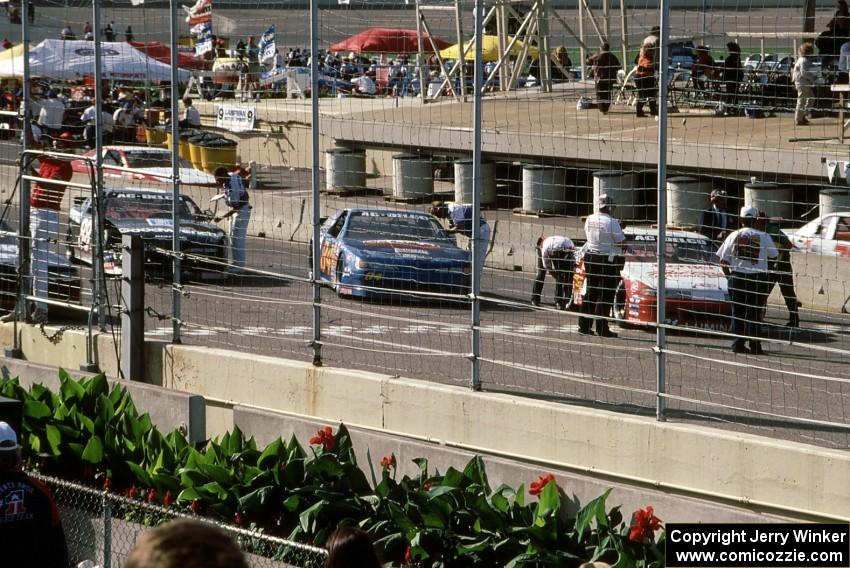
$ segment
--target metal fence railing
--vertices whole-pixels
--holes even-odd
[[[44,482],[50,489],[59,508],[72,567],[87,560],[102,568],[120,568],[133,548],[139,535],[146,530],[181,517],[196,518],[176,510],[142,502],[59,479],[30,472],[30,475]],[[325,564],[328,553],[323,549],[232,526],[214,523],[233,539],[245,553],[250,565],[255,568],[322,568]]]

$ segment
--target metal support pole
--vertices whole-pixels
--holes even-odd
[[[105,330],[107,307],[105,300],[105,282],[103,260],[103,153],[103,90],[101,30],[101,0],[94,0],[93,6],[95,93],[95,163],[96,173],[95,192],[93,204],[92,224],[95,240],[95,256],[93,260],[93,301],[97,304],[98,324],[101,330]]]
[[[579,21],[579,31],[580,53],[580,67],[581,79],[584,80],[587,78],[586,67],[586,58],[587,56],[585,48],[584,21],[584,2],[581,0],[578,1]]]
[[[172,214],[173,236],[172,242],[173,258],[172,293],[172,342],[176,344],[182,343],[180,335],[182,290],[181,281],[181,243],[179,210],[180,198],[180,174],[178,107],[179,92],[178,41],[177,16],[175,12],[176,6],[174,0],[169,0],[171,67],[171,122],[172,144]]]
[[[102,497],[102,517],[104,530],[103,537],[103,563],[102,568],[111,568],[112,552],[112,505],[107,493],[105,491]]]
[[[481,195],[482,101],[483,80],[484,69],[482,60],[484,4],[483,0],[475,0],[475,35],[473,137],[473,203],[471,260],[472,264],[471,349],[471,385],[473,390],[481,390],[480,363],[481,350],[480,325],[480,301],[481,279],[483,275],[483,262],[478,261],[486,255],[486,246],[480,242]],[[481,266],[481,271],[477,270]]]
[[[455,8],[456,18],[455,16],[457,42],[459,53],[462,51],[463,42],[462,25],[462,13],[461,0],[455,0]],[[467,90],[466,86],[465,59],[462,55],[459,63],[460,91],[459,95],[465,102]]]
[[[18,319],[27,317],[27,302],[26,297],[31,289],[30,266],[31,247],[29,238],[30,194],[30,182],[23,176],[28,173],[29,154],[27,154],[31,132],[30,102],[31,98],[29,55],[29,24],[27,14],[30,0],[22,0],[21,7],[22,44],[23,48],[23,101],[22,126],[23,138],[20,165],[19,233],[17,266],[20,284],[18,289],[13,322],[13,343],[11,348],[5,350],[5,356],[12,358],[23,358],[23,354],[18,331]]]
[[[625,0],[620,0],[621,31],[621,40],[622,62],[623,68],[627,73],[631,66],[628,61],[628,44],[627,21]]]
[[[310,20],[311,70],[311,130],[312,174],[311,178],[312,226],[312,267],[313,307],[313,365],[322,366],[321,339],[321,288],[317,277],[319,273],[320,259],[320,176],[319,136],[318,55],[318,0],[310,0],[311,14]],[[420,66],[420,90],[423,90],[422,75]],[[421,53],[421,29],[419,35],[419,49]]]
[[[424,67],[425,63],[423,45],[422,22],[422,14],[420,4],[420,0],[416,0],[417,47],[417,53],[416,64],[419,80],[420,99],[424,102],[426,100],[427,92],[427,86],[425,83],[425,72]]]
[[[119,371],[126,380],[143,380],[145,371],[144,359],[144,249],[141,237],[137,235],[125,235],[122,239],[122,280],[121,293],[122,303],[121,326],[121,363]]]
[[[610,42],[610,0],[603,0],[603,18],[604,42]]]
[[[659,53],[658,118],[658,152],[657,191],[658,197],[657,220],[658,227],[657,250],[658,274],[657,303],[657,322],[656,353],[657,375],[656,412],[657,420],[664,421],[666,412],[666,353],[667,343],[665,323],[666,319],[666,200],[667,132],[668,106],[667,102],[669,69],[668,64],[669,29],[669,0],[661,0],[660,9],[661,23]]]
[[[540,0],[540,6],[538,14],[538,27],[537,31],[539,48],[538,56],[540,65],[540,73],[539,82],[543,92],[552,92],[551,65],[550,37],[549,22],[549,13],[546,0]]]

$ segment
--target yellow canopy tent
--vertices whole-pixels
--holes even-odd
[[[12,46],[14,47],[0,52],[0,62],[10,59],[16,58],[23,55],[23,43]]]
[[[500,56],[498,36],[492,35],[484,35],[482,45],[482,57],[485,62],[498,61]],[[443,59],[450,60],[456,60],[460,58],[459,44],[454,45],[440,51],[440,55]],[[468,61],[473,61],[475,57],[474,41],[470,40],[464,44],[464,49],[468,48],[464,59]],[[523,45],[523,41],[517,40],[509,52],[512,57],[518,57],[521,53]],[[538,49],[530,45],[527,54],[532,59],[538,57]],[[506,45],[509,45],[513,37],[508,37]]]

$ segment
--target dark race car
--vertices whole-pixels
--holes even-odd
[[[136,234],[142,237],[145,247],[145,270],[147,274],[170,275],[172,264],[171,256],[156,249],[172,250],[173,231],[172,214],[172,192],[156,190],[108,189],[104,193],[105,240],[104,245],[104,271],[111,276],[121,274],[121,240],[123,235]],[[211,279],[220,277],[224,267],[215,262],[227,262],[226,236],[223,230],[209,220],[210,216],[202,212],[188,196],[181,195],[179,206],[181,249],[187,255],[181,266],[195,279]],[[95,244],[92,231],[92,198],[86,198],[71,208],[67,236],[67,253],[70,259],[76,259],[91,265]]]
[[[458,247],[455,240],[433,215],[419,212],[383,209],[342,209],[324,222],[321,228],[319,278],[332,285],[340,296],[350,295],[366,298],[379,298],[411,291],[421,291],[442,294],[467,294],[470,288],[471,268],[469,252]]]
[[[17,273],[18,242],[16,237],[11,234],[12,230],[4,221],[0,226],[0,272],[0,310],[10,311],[14,308],[19,284]],[[70,264],[66,258],[57,252],[50,251],[48,259],[49,266],[48,287],[48,299],[69,303],[79,303],[81,294],[81,280],[78,270]]]

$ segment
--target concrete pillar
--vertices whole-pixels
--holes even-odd
[[[143,381],[145,376],[144,343],[144,249],[141,237],[137,235],[124,235],[122,241],[122,285],[121,340],[121,356],[120,367],[125,379]]]

